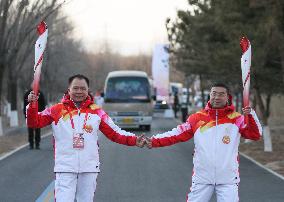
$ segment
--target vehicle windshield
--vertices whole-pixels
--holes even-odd
[[[105,102],[114,102],[118,103],[131,102],[150,102],[150,88],[148,79],[144,77],[113,77],[115,78],[110,78],[107,83],[105,97]]]

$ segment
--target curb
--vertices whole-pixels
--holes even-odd
[[[241,152],[239,152],[240,154],[241,155],[247,159],[254,163],[265,170],[278,177],[283,180],[284,180],[284,176],[283,176],[269,168],[265,167],[264,165],[259,162],[255,160],[249,156]]]
[[[53,202],[54,200],[54,191],[55,181],[53,180],[44,191],[45,192],[40,193],[42,194],[37,198],[35,202]]]
[[[1,161],[15,153],[20,150],[28,146],[30,144],[28,143],[25,144],[20,146],[9,152],[5,153],[3,153],[0,157],[0,161]],[[46,134],[42,135],[41,139],[42,137],[42,139],[47,137],[53,134],[51,133],[53,132],[47,132]]]

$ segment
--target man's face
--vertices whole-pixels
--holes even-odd
[[[228,96],[226,88],[220,87],[213,87],[211,88],[210,97],[210,103],[213,109],[214,108],[224,108],[222,107],[226,106],[228,100]]]
[[[81,102],[85,100],[87,98],[88,94],[88,87],[87,82],[83,79],[81,79],[75,78],[70,85],[68,89],[69,94],[71,99],[75,102]]]

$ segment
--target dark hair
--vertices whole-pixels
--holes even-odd
[[[226,89],[228,96],[230,94],[230,90],[228,86],[223,83],[219,83],[215,82],[217,83],[213,83],[213,85],[211,85],[211,89],[214,87],[222,87]]]
[[[75,78],[80,79],[84,79],[86,82],[89,88],[89,80],[86,76],[79,74],[75,74],[77,75],[74,75],[70,77],[69,76],[68,83],[69,81],[69,86],[70,86],[72,82]]]

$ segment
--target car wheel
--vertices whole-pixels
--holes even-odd
[[[146,131],[150,131],[151,129],[151,125],[146,125],[145,128]]]

